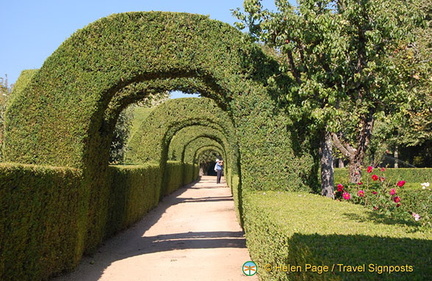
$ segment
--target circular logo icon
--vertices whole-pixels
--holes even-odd
[[[248,261],[243,264],[242,269],[243,273],[247,276],[252,276],[256,274],[257,272],[257,266],[255,262],[251,261]]]

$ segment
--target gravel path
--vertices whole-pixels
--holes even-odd
[[[91,281],[99,280],[114,281],[150,281],[173,280],[177,281],[186,280],[216,280],[221,281],[236,280],[258,280],[257,276],[245,276],[242,272],[242,265],[250,259],[245,243],[242,230],[237,220],[230,190],[225,183],[216,184],[216,177],[203,176],[200,181],[192,185],[180,189],[166,198],[137,224],[106,242],[93,257],[84,257],[78,268],[70,274],[54,279],[58,281],[62,280]]]

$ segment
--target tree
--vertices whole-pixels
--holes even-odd
[[[351,182],[359,182],[366,151],[370,144],[376,113],[394,114],[400,110],[400,104],[407,104],[411,98],[404,90],[404,79],[399,78],[403,74],[396,67],[396,63],[392,58],[394,51],[411,42],[411,31],[418,18],[417,11],[411,1],[357,0],[301,0],[296,8],[287,1],[276,0],[277,11],[273,12],[263,8],[260,0],[244,0],[244,14],[238,9],[233,13],[242,22],[237,26],[241,29],[247,27],[253,39],[264,43],[274,48],[286,59],[286,70],[294,81],[290,92],[284,94],[285,107],[293,120],[307,119],[310,131],[320,135],[321,141],[320,145],[322,194],[333,198],[333,190],[332,143],[349,159],[350,177]]]
[[[399,48],[394,50],[392,57],[398,69],[402,74],[400,77],[405,86],[406,91],[412,99],[402,106],[401,110],[394,114],[385,116],[384,114],[377,121],[379,122],[377,127],[374,131],[374,138],[373,151],[389,150],[394,152],[394,157],[397,158],[398,150],[405,147],[420,147],[426,144],[432,140],[432,97],[430,90],[432,87],[432,2],[425,0],[418,1],[419,8],[424,12],[424,20],[422,25],[414,29],[414,41],[406,44],[401,44]]]

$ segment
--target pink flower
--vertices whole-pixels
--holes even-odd
[[[372,172],[374,168],[372,166],[368,166],[367,169],[367,173],[371,173]]]
[[[359,190],[357,193],[358,196],[360,197],[364,197],[365,196],[365,192],[363,190]]]
[[[385,168],[382,168],[379,170],[383,172],[387,170]]]
[[[363,185],[363,182],[359,182],[356,184],[360,185]]]
[[[372,180],[376,181],[377,180],[380,178],[378,176],[374,174],[373,176],[372,174]]]
[[[382,182],[386,181],[385,180],[385,178],[383,177],[379,177],[379,180]]]
[[[395,195],[396,193],[396,191],[393,187],[391,190],[390,188],[389,194],[391,195]]]
[[[396,185],[400,187],[403,187],[406,182],[407,181],[399,181]]]
[[[418,221],[421,217],[419,214],[412,212],[412,215],[415,220]]]
[[[338,184],[337,186],[337,190],[338,192],[342,192],[344,188],[345,187],[341,184]]]
[[[372,194],[377,194],[377,192],[376,191],[372,191]]]
[[[402,199],[398,196],[397,196],[393,198],[393,200],[395,203],[399,203],[401,200]]]
[[[343,198],[346,200],[350,200],[351,198],[351,197],[350,193],[346,192],[343,193]]]

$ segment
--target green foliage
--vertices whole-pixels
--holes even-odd
[[[348,193],[349,197],[348,201],[354,203],[363,205],[370,210],[384,215],[389,217],[410,223],[415,224],[421,228],[431,229],[432,225],[432,194],[431,189],[423,189],[421,184],[430,182],[432,178],[432,169],[401,169],[371,169],[364,179],[363,184],[347,184],[339,185],[337,195],[338,198],[343,200],[343,193]]]
[[[125,155],[127,148],[127,141],[130,136],[131,125],[132,121],[132,114],[133,114],[131,110],[126,109],[119,114],[115,128],[114,127],[113,137],[111,141],[109,164],[123,164]]]
[[[78,263],[81,256],[82,238],[85,233],[85,217],[83,216],[84,192],[82,185],[82,172],[76,169],[36,166],[28,165],[0,164],[0,171],[0,239],[0,280],[39,280],[46,279],[54,273],[72,269]]]
[[[107,205],[108,215],[105,231],[105,237],[108,237],[120,231],[125,229],[142,218],[145,214],[159,203],[160,191],[160,171],[158,166],[148,164],[140,166],[110,166],[108,175],[109,179],[109,192],[106,193],[108,197],[103,200]],[[177,179],[177,187],[181,181]],[[99,210],[93,210],[96,212]]]
[[[37,71],[37,69],[33,69],[31,70],[26,70],[22,71],[18,79],[15,84],[11,85],[8,84],[7,76],[6,78],[0,77],[0,162],[2,159],[2,155],[4,135],[5,119],[5,115],[7,107],[10,102],[11,98],[13,97],[26,86]],[[13,96],[12,93],[16,93]]]
[[[134,136],[139,130],[142,124],[147,117],[154,108],[150,108],[137,106],[132,106],[133,114],[131,125],[129,138],[127,142],[127,146],[129,146],[129,143]]]
[[[248,247],[252,258],[258,265],[258,271],[262,280],[412,280],[429,280],[432,276],[432,260],[429,253],[432,249],[432,242],[430,233],[418,232],[415,226],[402,224],[397,220],[387,218],[367,210],[361,206],[332,200],[315,195],[303,193],[277,192],[273,191],[257,192],[246,193],[244,199],[245,228]],[[396,266],[410,266],[411,272],[378,273],[385,266]],[[320,274],[305,270],[307,264],[318,266],[328,266],[330,271],[335,264],[334,272],[324,272]],[[365,272],[348,272],[346,268],[339,269],[338,264],[349,266],[365,266]],[[301,267],[302,271],[288,273],[275,268],[289,265]]]
[[[386,168],[385,172],[385,176],[388,181],[393,183],[397,183],[397,182],[402,180],[406,181],[408,186],[415,184],[417,188],[420,188],[420,183],[427,182],[432,182],[432,169],[428,168],[396,168],[398,169],[390,168]],[[348,177],[348,169],[342,168],[335,168],[335,183],[339,184],[346,184],[349,182]]]
[[[83,172],[77,169],[15,164],[0,164],[0,171],[0,280],[45,280],[49,277],[74,268],[78,263],[84,251],[90,251],[98,245],[100,239],[89,239],[86,233],[97,233],[103,238],[109,237],[137,222],[145,214],[159,203],[161,188],[161,171],[159,165],[151,164],[139,166],[110,166],[105,181],[106,185],[95,193],[88,191]],[[189,173],[193,168],[183,166],[177,163],[169,163],[167,167],[170,185],[167,189],[170,193],[184,184],[183,169]],[[193,180],[190,175],[188,184]],[[195,167],[194,180],[197,175]]]
[[[170,161],[167,163],[165,177],[167,178],[165,181],[164,188],[164,192],[163,196],[167,195],[178,189],[179,187],[183,186],[183,180],[184,172],[182,162]],[[188,183],[191,182],[190,180]]]
[[[18,93],[23,91],[25,87],[29,84],[31,80],[38,71],[38,69],[30,69],[26,70],[23,70],[15,83],[13,89],[14,93]]]

